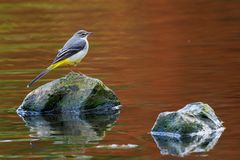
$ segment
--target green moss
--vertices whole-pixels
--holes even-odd
[[[176,112],[166,112],[162,113],[158,116],[157,120],[152,129],[153,132],[164,132],[177,133],[181,135],[187,136],[192,133],[194,133],[203,132],[207,130],[212,129],[213,131],[223,126],[221,122],[215,114],[213,109],[208,105],[201,102],[196,102],[187,105],[183,108],[179,110]]]
[[[101,85],[97,85],[92,91],[91,94],[85,102],[84,104],[84,108],[85,110],[95,108],[96,106],[100,106],[105,104],[107,103],[111,103],[115,105],[119,105],[118,101],[115,95],[108,89],[102,84]]]
[[[115,94],[100,81],[96,79],[85,76],[82,76],[76,73],[71,73],[66,76],[62,78],[53,81],[48,84],[42,86],[38,88],[27,96],[22,105],[24,110],[32,111],[45,112],[66,112],[70,111],[77,112],[85,111],[89,109],[93,109],[98,107],[97,112],[100,106],[104,110],[105,108],[114,107],[121,104],[120,103]]]
[[[152,130],[154,131],[169,132],[173,133],[186,134],[196,132],[202,129],[202,125],[201,125],[197,123],[187,121],[182,118],[180,114],[176,113],[172,113],[162,116],[159,117],[157,123]]]
[[[209,114],[213,112],[214,112],[211,107],[207,104],[203,104],[203,106],[202,111]]]
[[[42,112],[46,112],[53,111],[54,109],[55,113],[59,108],[58,104],[66,94],[67,93],[66,90],[62,89],[61,91],[57,92],[54,94],[50,95],[46,104],[45,103],[45,107],[40,111]]]
[[[169,114],[162,116],[161,114],[159,118],[158,116],[157,124],[154,126],[153,131],[169,132],[175,132],[176,130],[173,122],[176,122],[176,113],[172,113],[174,114]]]
[[[197,123],[183,123],[180,131],[181,134],[185,134],[194,133],[199,131],[202,130],[202,125]]]

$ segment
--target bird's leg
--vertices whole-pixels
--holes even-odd
[[[71,65],[68,65],[69,70],[71,70],[71,72],[75,72],[74,71]]]
[[[81,76],[85,76],[86,75],[81,72],[78,72]]]
[[[77,70],[73,70],[76,68],[77,64],[75,62],[72,67],[71,65],[70,68],[71,72],[76,72],[80,74],[82,76],[84,76],[84,74]]]

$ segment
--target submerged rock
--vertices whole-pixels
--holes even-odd
[[[117,97],[112,90],[103,84],[100,80],[83,75],[78,74],[80,73],[71,72],[66,76],[53,81],[39,87],[28,94],[25,98],[23,102],[20,106],[17,111],[20,115],[31,114],[29,115],[36,114],[63,113],[70,112],[81,113],[92,112],[102,114],[109,114],[119,111],[120,103]]]
[[[192,103],[187,105],[183,108],[175,112],[166,112],[160,113],[151,131],[153,133],[151,134],[160,135],[180,136],[183,135],[194,135],[199,134],[210,133],[217,130],[221,128],[223,128],[222,122],[215,114],[214,110],[207,104],[205,104],[201,102],[195,102],[197,103]]]

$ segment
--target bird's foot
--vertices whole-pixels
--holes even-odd
[[[86,75],[80,72],[78,72],[81,76],[85,76]]]
[[[81,75],[81,76],[85,76],[86,75],[82,73],[76,70],[77,71],[71,70],[72,73],[77,73]]]

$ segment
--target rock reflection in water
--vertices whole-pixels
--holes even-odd
[[[31,135],[29,136],[42,139],[43,138],[48,138],[53,139],[55,144],[63,144],[61,143],[68,144],[95,144],[97,141],[102,140],[105,134],[106,130],[111,129],[118,117],[119,113],[112,115],[89,115],[91,114],[79,115],[68,114],[52,115],[30,116],[22,117],[26,124],[26,126],[30,128]]]
[[[207,152],[212,149],[213,149],[216,144],[218,141],[224,129],[221,129],[217,131],[209,134],[207,135],[203,135],[187,136],[183,136],[179,138],[175,137],[171,137],[162,135],[152,135],[153,138],[162,155],[171,155],[178,156],[182,157],[188,155],[192,153],[200,153]]]

